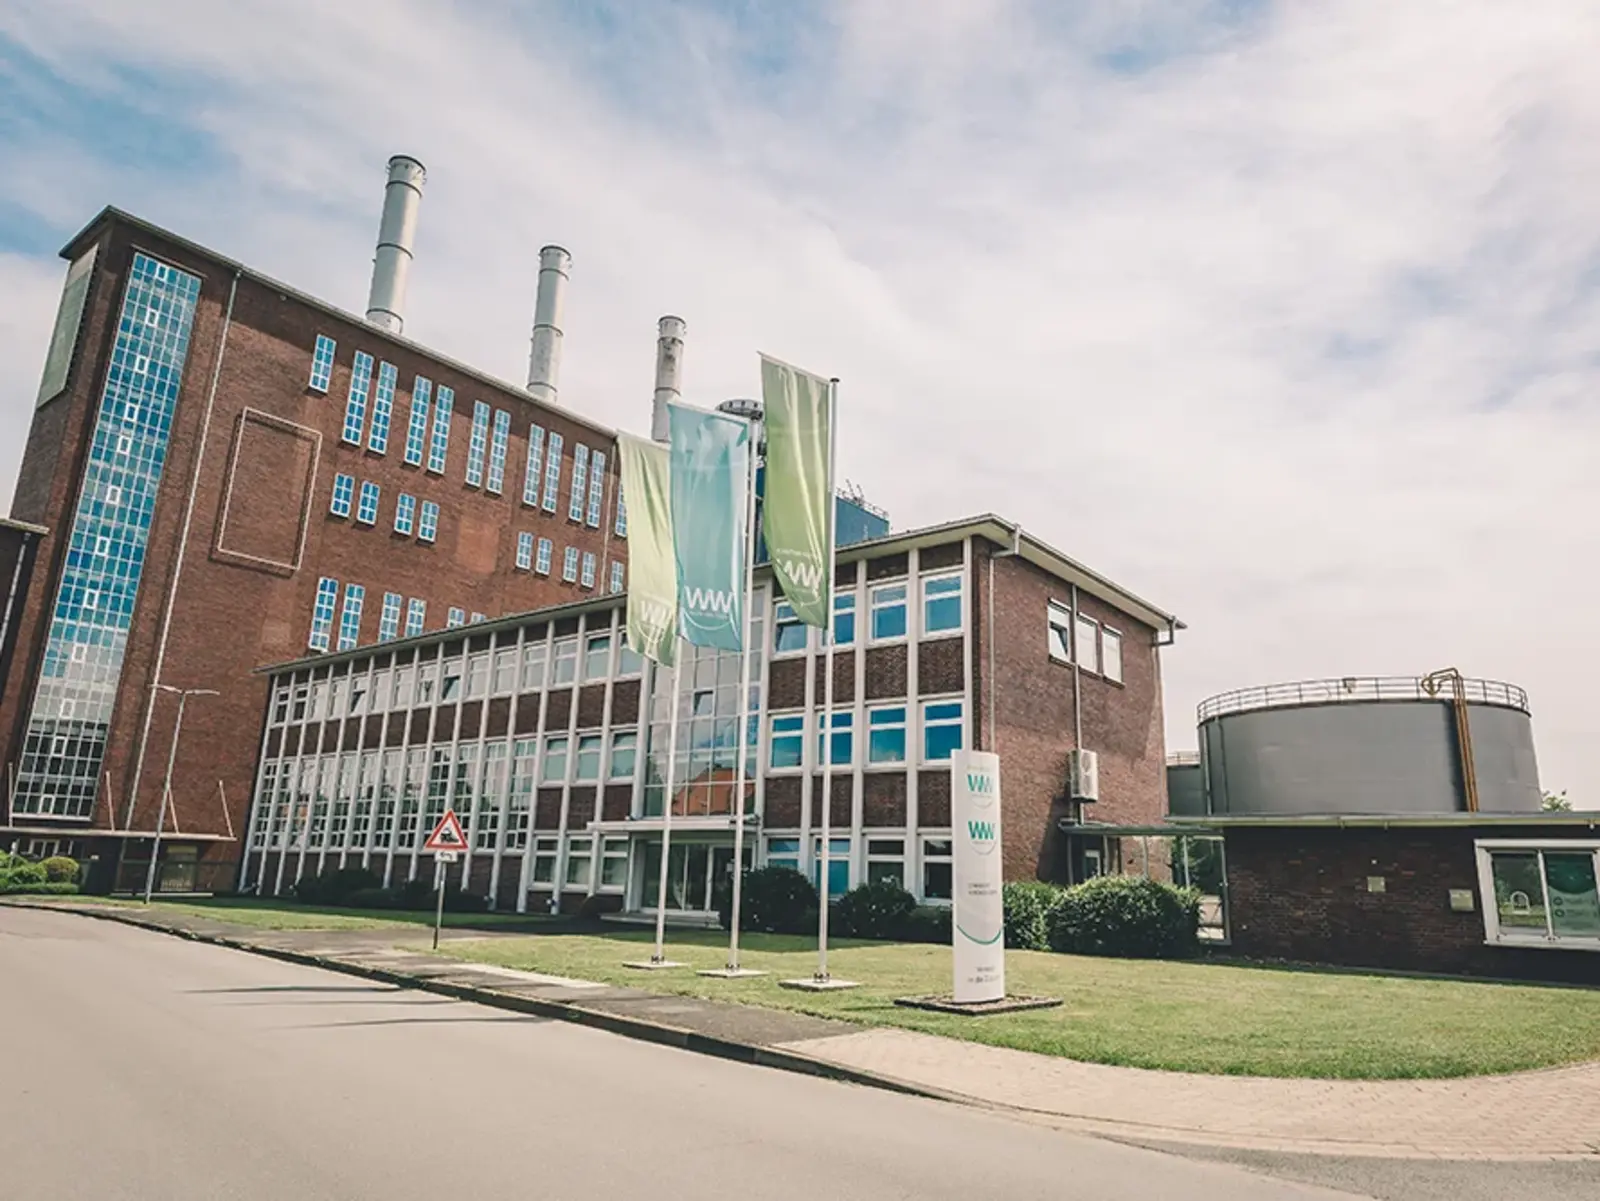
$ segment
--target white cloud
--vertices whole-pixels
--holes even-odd
[[[646,419],[655,317],[671,311],[689,319],[688,387],[703,402],[752,391],[758,347],[843,377],[844,469],[906,525],[996,508],[1190,621],[1165,663],[1170,744],[1191,746],[1193,704],[1212,691],[1309,675],[1415,673],[1450,664],[1529,688],[1546,783],[1600,807],[1600,771],[1583,752],[1597,730],[1587,677],[1600,671],[1600,638],[1573,603],[1596,588],[1600,358],[1600,75],[1600,11],[1582,3],[1294,4],[1218,23],[1218,4],[841,3],[787,34],[698,7],[581,28],[552,5],[517,26],[497,11],[394,2],[377,23],[356,6],[25,0],[0,13],[0,31],[90,85],[111,87],[130,63],[155,77],[213,81],[182,104],[141,103],[205,130],[223,154],[200,181],[105,166],[92,145],[15,147],[4,199],[70,231],[107,201],[129,207],[353,309],[362,304],[386,154],[415,152],[430,166],[407,329],[420,339],[514,380],[522,378],[537,246],[558,240],[575,254],[562,394],[604,420],[639,428]],[[0,346],[9,363],[41,360],[60,266],[0,260],[6,311]],[[0,385],[15,430],[33,388],[25,370]]]

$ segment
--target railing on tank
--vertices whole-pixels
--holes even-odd
[[[1201,723],[1226,714],[1268,708],[1348,702],[1420,700],[1450,701],[1452,697],[1447,690],[1429,690],[1422,677],[1345,677],[1252,687],[1219,694],[1200,702],[1196,720]],[[1463,684],[1466,703],[1491,704],[1529,712],[1527,693],[1522,688],[1505,682],[1477,679],[1464,679]]]

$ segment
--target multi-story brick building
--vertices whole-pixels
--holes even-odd
[[[611,432],[556,402],[565,251],[543,252],[529,387],[505,384],[401,336],[404,272],[423,174],[412,159],[393,160],[372,299],[364,320],[113,208],[101,213],[62,250],[70,265],[13,503],[12,518],[49,528],[6,637],[16,642],[0,705],[0,752],[8,785],[0,802],[0,844],[54,838],[111,871],[115,862],[149,855],[181,689],[215,692],[189,698],[171,782],[169,830],[190,854],[229,865],[211,883],[232,883],[267,684],[253,669],[309,650],[334,650],[621,590],[627,559]]]
[[[731,868],[740,716],[738,655],[685,648],[680,670],[678,775],[666,787],[672,674],[641,661],[624,647],[624,597],[603,595],[486,624],[286,663],[273,669],[244,881],[268,894],[329,866],[367,865],[391,883],[433,872],[420,844],[449,805],[464,818],[472,849],[450,878],[513,908],[573,907],[596,895],[609,908],[654,909],[666,794],[673,798],[669,909],[708,912],[715,882]],[[1164,813],[1165,790],[1159,655],[1180,622],[999,518],[988,516],[874,539],[840,550],[835,632],[830,892],[892,874],[927,901],[950,895],[950,755],[963,745],[999,752],[1002,764],[1006,876],[1075,881],[1115,865],[1119,840],[1094,827],[1154,824]],[[821,837],[824,652],[758,569],[753,621],[747,798],[751,857],[816,872]],[[1097,753],[1098,800],[1070,798],[1068,756],[1079,747]]]

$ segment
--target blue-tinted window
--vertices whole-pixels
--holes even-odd
[[[348,517],[351,513],[355,482],[352,476],[340,473],[335,475],[330,500],[330,514],[341,517]]]
[[[516,560],[516,568],[523,570],[530,570],[532,562],[534,539],[532,533],[520,532],[517,537]]]
[[[614,595],[623,591],[624,583],[625,565],[619,561],[612,561],[610,568],[610,592]]]
[[[418,525],[418,538],[425,542],[432,542],[436,539],[440,509],[437,502],[424,500],[421,504]]]
[[[627,537],[627,521],[625,500],[618,494],[617,509],[614,532],[619,537]]]
[[[372,419],[367,448],[378,453],[386,453],[397,381],[397,367],[387,362],[380,362],[377,385],[374,397]]]
[[[409,598],[407,605],[406,625],[405,632],[408,637],[420,634],[424,631],[425,625],[426,602],[419,598]]]
[[[831,739],[832,767],[847,766],[853,762],[853,711],[834,711],[831,720]],[[824,757],[828,749],[821,730],[819,730],[818,749],[818,763],[820,767],[825,762]]]
[[[803,715],[772,716],[769,743],[769,766],[775,769],[801,767],[803,759],[803,741],[805,720]]]
[[[889,706],[868,710],[868,762],[876,764],[888,764],[903,763],[906,757],[906,709],[902,706]]]
[[[364,352],[357,352],[354,357],[351,380],[341,440],[357,446],[361,444],[364,430],[367,402],[371,384],[374,361],[372,356]]]
[[[799,871],[799,862],[800,840],[796,838],[772,838],[767,841],[767,852],[765,862],[768,866],[786,867]]]
[[[499,495],[503,489],[509,435],[510,414],[503,410],[496,410],[494,415],[486,483],[486,491]]]
[[[584,520],[587,496],[587,477],[589,448],[580,442],[574,446],[572,483],[569,504],[569,519],[580,522]]]
[[[419,375],[414,381],[404,452],[404,463],[419,467],[422,463],[427,440],[430,407],[431,381]]]
[[[450,607],[447,612],[447,628],[454,628],[462,626],[466,623],[466,613],[464,609],[457,607]]]
[[[774,654],[780,654],[800,652],[806,650],[808,638],[808,627],[799,620],[790,604],[784,600],[775,603],[774,618]]]
[[[856,618],[856,598],[854,593],[835,594],[833,637],[835,646],[851,646],[855,640]]]
[[[838,897],[849,891],[850,871],[850,839],[829,839],[828,850],[828,897]],[[822,887],[821,869],[822,865],[822,840],[818,836],[814,841],[814,857],[812,867],[812,883],[820,892]]]
[[[922,583],[923,605],[923,634],[944,632],[959,631],[962,627],[962,576],[957,574],[924,579]]]
[[[548,438],[548,446],[546,458],[544,491],[542,507],[545,511],[552,512],[556,511],[560,483],[563,436],[552,431]]]
[[[468,485],[477,486],[482,483],[490,420],[490,405],[478,400],[474,405],[473,415],[470,430],[468,456],[465,472],[465,478]]]
[[[579,549],[570,546],[565,549],[562,579],[567,582],[573,582],[577,581],[579,562]]]
[[[338,580],[324,576],[319,581],[315,599],[308,643],[309,648],[315,651],[325,651],[329,648],[338,595]]]
[[[542,481],[543,452],[545,431],[541,426],[534,424],[530,426],[523,495],[523,503],[534,507],[539,504]]]
[[[441,384],[437,389],[435,399],[433,425],[427,465],[427,470],[437,473],[444,472],[447,457],[453,402],[453,390]]]
[[[317,335],[309,383],[311,389],[325,394],[329,388],[336,350],[336,341],[324,335]]]
[[[413,533],[416,504],[416,499],[413,495],[403,493],[398,496],[394,524],[395,531],[403,535],[409,536]]]
[[[198,278],[136,252],[125,286],[115,338],[85,462],[78,501],[69,528],[63,525],[66,553],[47,631],[37,687],[12,785],[15,815],[90,817],[102,771],[108,725],[119,684],[128,631],[136,601],[154,507],[166,457],[173,413],[180,391],[200,285]]]
[[[362,481],[356,517],[358,522],[370,525],[375,523],[377,518],[380,498],[380,486],[374,481]]]
[[[364,586],[353,584],[347,584],[340,619],[337,649],[341,651],[351,649],[358,645],[362,612],[364,601]]]
[[[402,605],[402,597],[399,593],[385,592],[380,617],[379,641],[387,641],[396,638],[398,634]]]
[[[581,578],[581,585],[586,588],[593,588],[596,581],[596,556],[591,552],[585,552],[582,559]]]
[[[907,632],[907,590],[904,584],[878,586],[871,590],[871,636],[874,641],[892,640],[905,637]]]
[[[586,523],[590,528],[599,528],[602,517],[606,456],[597,450],[591,454],[590,477]]]
[[[548,575],[552,569],[553,549],[553,541],[548,538],[539,538],[538,543],[536,566],[536,571],[540,574]]]
[[[954,751],[962,749],[963,741],[963,704],[959,701],[927,702],[922,707],[924,752],[923,759],[928,762],[947,761]]]

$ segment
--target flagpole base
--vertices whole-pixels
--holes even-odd
[[[696,974],[703,977],[711,977],[727,979],[738,979],[767,976],[768,972],[761,970],[730,966],[724,968],[701,970]]]
[[[829,976],[814,976],[806,978],[779,981],[779,986],[788,989],[804,991],[821,992],[843,990],[860,987],[860,983]]]
[[[651,971],[681,968],[687,966],[685,963],[663,959],[659,960],[633,961],[624,962],[622,966],[630,969],[646,971]]]

